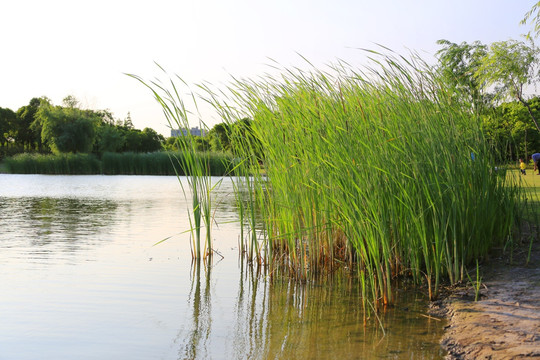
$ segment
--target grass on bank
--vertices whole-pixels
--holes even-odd
[[[129,152],[125,153],[104,153],[101,158],[91,154],[68,154],[54,155],[32,154],[25,153],[6,158],[4,164],[7,173],[26,174],[87,175],[91,174],[122,175],[186,175],[177,164],[183,160],[182,154],[174,152],[136,153]],[[227,174],[232,162],[232,156],[222,153],[207,153],[194,156],[205,157],[210,175],[215,176],[222,176]]]
[[[523,210],[522,218],[535,224],[540,224],[540,176],[538,172],[534,172],[531,165],[526,171],[526,175],[521,175],[520,170],[514,170],[509,172],[508,175],[514,181],[518,183],[522,190]]]
[[[519,169],[513,165],[507,167],[506,176],[506,181],[520,188],[520,193],[521,199],[520,218],[528,222],[539,223],[536,219],[540,219],[540,177],[537,172],[533,172],[532,165],[526,170],[526,175],[522,175]]]

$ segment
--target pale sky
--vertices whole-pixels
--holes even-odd
[[[458,43],[479,40],[484,43],[519,38],[531,28],[518,23],[537,0],[274,0],[270,1],[246,0],[92,0],[18,0],[0,2],[0,35],[2,49],[0,53],[0,107],[16,110],[25,105],[34,97],[47,96],[58,106],[66,95],[76,96],[85,108],[110,110],[116,118],[124,119],[129,111],[136,128],[150,127],[166,136],[171,135],[159,106],[148,90],[124,73],[133,73],[149,80],[161,74],[154,61],[193,84],[208,82],[214,84],[227,83],[230,75],[237,77],[255,77],[267,71],[270,57],[284,66],[305,65],[298,53],[320,68],[341,58],[354,66],[362,67],[363,55],[357,48],[375,48],[377,42],[405,55],[412,49],[431,62],[438,48],[436,40],[445,39]],[[222,121],[209,111],[203,110],[204,120],[211,126]]]

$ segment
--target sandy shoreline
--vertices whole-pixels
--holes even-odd
[[[527,250],[515,255],[511,265],[506,256],[490,260],[488,264],[481,269],[483,287],[480,300],[475,302],[473,288],[456,289],[450,296],[434,305],[433,314],[446,316],[450,320],[440,345],[448,352],[446,359],[540,359],[540,243],[537,238],[534,244],[530,262],[526,264],[528,244],[522,244]]]

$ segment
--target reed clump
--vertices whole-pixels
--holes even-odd
[[[183,154],[179,152],[168,152],[136,153],[132,152],[118,153],[106,152],[99,158],[92,154],[63,154],[55,155],[33,154],[25,153],[6,158],[6,170],[11,173],[26,174],[41,174],[72,175],[76,174],[135,175],[186,175],[183,169],[178,164],[183,160]],[[233,159],[232,155],[224,153],[198,153],[194,155],[205,159],[210,176],[224,176],[232,166]]]
[[[213,182],[211,166],[228,170],[230,166],[230,161],[224,161],[220,168],[212,158],[209,152],[197,152],[197,146],[194,136],[188,131],[185,136],[176,138],[175,147],[180,151],[176,154],[168,154],[177,176],[186,175],[188,186],[192,201],[191,207],[187,208],[192,242],[192,257],[197,263],[204,259],[211,259],[213,253],[211,231],[213,220],[213,204],[212,193],[214,189],[220,185],[221,181]],[[128,74],[149,89],[160,106],[168,123],[171,128],[184,129],[190,129],[189,117],[194,115],[185,102],[175,81],[179,82],[182,86],[187,84],[179,77],[170,78],[164,83],[158,79],[151,81],[147,81],[136,75]],[[196,111],[197,106],[193,91],[188,89],[188,96],[192,99]],[[208,132],[207,128],[199,117],[199,125],[202,130]],[[186,197],[186,191],[179,177],[179,182]],[[204,227],[205,233],[204,240],[201,233]],[[165,69],[160,68],[166,74]]]
[[[426,283],[431,300],[436,298],[443,278],[453,283],[464,280],[466,266],[486,253],[491,247],[502,244],[512,236],[519,200],[519,188],[504,176],[505,169],[495,170],[492,149],[484,137],[479,119],[469,105],[458,101],[430,67],[417,57],[403,58],[373,53],[374,67],[358,70],[340,62],[327,71],[284,70],[280,78],[271,77],[234,81],[226,98],[207,96],[225,119],[232,122],[247,116],[253,119],[252,134],[258,141],[236,141],[234,151],[244,159],[237,170],[248,180],[253,208],[257,208],[264,220],[264,237],[256,241],[248,241],[259,256],[258,262],[268,264],[272,270],[282,269],[300,280],[309,280],[343,265],[358,270],[364,298],[373,300],[374,305],[392,303],[392,284],[398,276],[410,276],[416,283]],[[264,154],[263,164],[266,176],[260,175],[260,153]]]
[[[282,273],[303,282],[323,277],[343,266],[358,273],[366,312],[393,302],[393,285],[399,277],[409,277],[417,284],[426,284],[430,299],[436,299],[443,278],[453,283],[465,280],[467,266],[487,253],[490,248],[509,242],[516,224],[520,199],[520,187],[506,177],[504,168],[496,169],[494,155],[471,104],[463,103],[433,69],[416,56],[408,58],[369,52],[374,66],[356,69],[341,61],[326,70],[284,69],[279,77],[268,75],[255,79],[234,79],[225,91],[211,89],[208,84],[199,85],[200,94],[188,93],[195,103],[196,97],[214,106],[224,121],[231,123],[247,118],[253,119],[248,130],[238,126],[229,126],[232,151],[238,159],[231,170],[243,230],[240,249],[251,262],[266,266],[270,274]],[[185,157],[182,167],[193,169],[190,185],[194,201],[192,211],[196,239],[200,237],[201,219],[209,227],[211,185],[204,176],[205,163],[194,159],[195,149],[185,142],[182,151]],[[175,81],[171,79],[168,90],[162,82],[143,83],[151,89],[170,123],[189,127],[189,116]],[[200,245],[197,239],[194,257],[200,258]]]
[[[23,153],[5,159],[6,167],[9,173],[28,174],[59,174],[76,175],[101,174],[101,163],[95,155],[82,153],[53,155]]]
[[[102,156],[101,160],[103,174],[110,175],[186,175],[185,170],[179,165],[183,160],[183,153],[177,152],[132,153],[134,152],[118,153],[105,152]],[[231,166],[232,156],[224,153],[196,153],[195,156],[204,157],[208,163],[208,171],[211,176],[222,176],[227,174],[227,169]]]

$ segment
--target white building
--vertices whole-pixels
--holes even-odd
[[[171,137],[177,137],[186,136],[188,133],[188,129],[184,128],[180,129],[171,129]],[[206,135],[206,131],[204,129],[200,129],[197,127],[191,127],[193,128],[189,129],[189,133],[193,136],[204,136]]]

